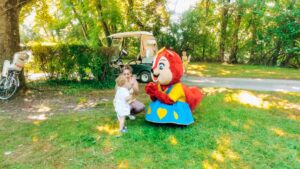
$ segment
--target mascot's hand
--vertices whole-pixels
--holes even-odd
[[[158,87],[157,84],[153,83],[155,82],[152,82],[148,83],[145,87],[145,89],[146,93],[152,97],[156,95],[154,94],[158,91]]]
[[[148,83],[145,87],[145,90],[148,95],[150,95],[152,101],[155,101],[157,99],[166,104],[173,104],[174,102],[168,95],[158,90],[158,85],[153,82]]]
[[[160,91],[156,91],[155,94],[156,99],[157,99],[166,104],[172,104],[175,102],[168,96],[169,95]]]

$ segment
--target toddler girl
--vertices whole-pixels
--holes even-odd
[[[127,132],[127,128],[125,126],[125,122],[126,116],[129,116],[130,114],[130,103],[132,100],[133,99],[132,96],[126,86],[126,77],[120,74],[116,80],[116,92],[114,100],[114,107],[119,121],[120,131],[122,133]]]

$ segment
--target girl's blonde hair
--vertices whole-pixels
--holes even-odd
[[[126,82],[126,77],[121,74],[116,78],[115,82],[116,80],[116,88],[118,86],[119,87],[124,86]]]
[[[122,74],[125,70],[129,70],[132,75],[133,68],[132,70],[132,67],[128,65],[124,65],[121,71]]]

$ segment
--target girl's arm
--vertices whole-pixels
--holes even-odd
[[[130,95],[126,97],[126,102],[130,104],[130,103],[134,101],[134,99],[132,95]]]
[[[137,94],[139,92],[139,88],[138,83],[134,75],[131,80],[132,86],[133,89],[135,94]]]

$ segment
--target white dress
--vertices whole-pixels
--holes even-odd
[[[117,114],[122,117],[123,116],[128,116],[130,113],[130,106],[128,102],[127,104],[126,97],[130,96],[129,90],[127,88],[123,87],[117,87],[117,89],[114,100],[114,107]]]

